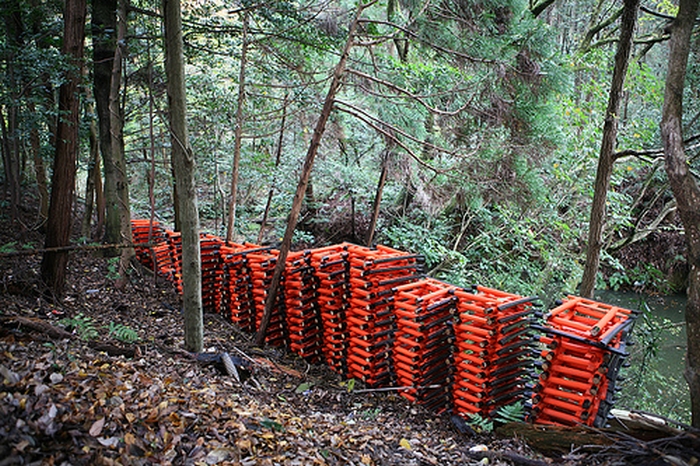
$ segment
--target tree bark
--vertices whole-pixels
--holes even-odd
[[[21,52],[23,45],[24,26],[23,25],[20,6],[18,0],[10,0],[0,11],[4,17],[7,33],[7,49],[8,53],[6,69],[7,80],[10,84],[9,92],[11,100],[7,107],[7,122],[5,126],[3,121],[4,157],[4,162],[6,182],[5,187],[10,191],[10,213],[13,224],[17,218],[19,206],[21,202],[21,179],[20,144],[18,122],[18,110],[21,91],[23,84],[15,72],[15,56]]]
[[[241,54],[241,58],[239,72],[239,83],[235,127],[234,155],[232,171],[230,199],[226,241],[229,242],[233,240],[234,234],[237,204],[237,195],[241,147],[242,130],[244,115],[243,108],[245,101],[245,73],[248,44],[248,15],[246,10],[243,14],[243,24]]]
[[[109,104],[112,161],[114,167],[116,204],[116,224],[111,228],[118,228],[118,236],[116,243],[132,244],[132,235],[130,215],[130,205],[123,136],[123,112],[120,97],[123,52],[125,48],[127,16],[126,0],[117,0],[117,45],[115,49],[112,72],[110,81]],[[118,268],[119,277],[116,282],[117,288],[122,288],[127,280],[128,266],[135,254],[134,248],[122,248],[120,252],[119,269]]]
[[[201,352],[203,345],[203,320],[202,311],[199,222],[195,184],[195,159],[188,142],[186,115],[186,100],[181,12],[179,0],[163,0],[167,86],[173,165],[178,196],[182,244],[183,299],[185,328],[185,347],[192,352]]]
[[[593,201],[590,216],[587,255],[580,290],[581,296],[593,298],[599,263],[606,209],[606,200],[615,159],[614,155],[623,87],[633,44],[633,37],[640,0],[625,0],[621,23],[620,37],[615,58],[615,63],[610,91],[596,176]]]
[[[283,106],[283,112],[281,120],[280,130],[277,143],[275,159],[275,170],[278,168],[281,160],[282,148],[286,122],[288,98],[289,97],[288,92],[285,96]],[[257,239],[257,243],[260,244],[263,238],[271,204],[272,199],[274,192],[276,178],[269,190],[259,232]]]
[[[89,238],[93,214],[93,210],[95,210],[96,186],[95,177],[100,176],[99,171],[96,167],[99,167],[99,140],[96,122],[92,116],[94,109],[92,102],[92,96],[89,88],[86,88],[86,114],[89,121],[89,157],[87,174],[85,192],[85,205],[81,227],[81,236],[85,238]]]
[[[34,170],[39,196],[39,224],[43,225],[46,221],[48,217],[49,207],[49,192],[44,162],[41,153],[41,145],[39,131],[36,126],[31,129],[30,136],[30,142],[33,160]],[[33,102],[28,102],[28,109],[30,113],[34,113],[36,109]]]
[[[265,340],[267,329],[277,297],[280,283],[286,264],[286,260],[291,246],[291,242],[307,187],[314,161],[334,103],[335,97],[339,90],[345,73],[347,60],[354,41],[356,31],[361,14],[365,9],[374,4],[376,0],[358,6],[354,20],[351,24],[346,44],[334,71],[333,78],[326,96],[323,107],[315,128],[298,183],[276,265],[266,299],[264,313],[255,340],[255,345],[262,346]]]
[[[110,107],[110,94],[112,87],[112,79],[117,41],[117,0],[92,0],[91,22],[93,46],[93,89],[98,119],[98,125],[100,142],[99,146],[103,161],[104,174],[105,221],[104,241],[111,244],[120,242],[119,205],[117,190],[117,166],[113,152]]]
[[[685,378],[690,388],[692,421],[693,427],[700,428],[700,188],[689,168],[689,164],[684,150],[682,130],[682,115],[683,91],[693,26],[698,13],[699,0],[680,0],[678,15],[671,25],[670,49],[665,91],[661,128],[666,170],[677,205],[677,210],[683,225],[688,248],[687,262],[689,266],[688,288],[687,293],[688,298],[685,313],[687,332],[687,352]]]
[[[371,247],[374,240],[376,226],[380,210],[381,199],[383,194],[384,185],[386,180],[388,169],[388,162],[389,154],[387,151],[382,160],[381,171],[373,206],[373,210],[366,243],[368,247]]]
[[[66,0],[64,18],[64,38],[61,52],[70,59],[73,65],[59,91],[59,115],[63,115],[58,122],[50,205],[46,234],[45,247],[49,248],[68,245],[70,238],[73,196],[74,191],[77,153],[79,149],[79,124],[80,120],[78,87],[80,82],[80,63],[83,57],[86,10],[86,0]],[[67,261],[67,252],[46,252],[43,257],[41,265],[41,275],[44,282],[56,298],[62,296],[65,279],[65,269]]]

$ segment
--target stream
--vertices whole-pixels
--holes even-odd
[[[630,360],[631,366],[626,373],[627,378],[618,397],[618,407],[651,411],[684,422],[690,421],[690,400],[688,387],[683,377],[687,347],[684,314],[686,299],[685,295],[675,295],[659,297],[649,296],[631,292],[620,292],[605,290],[596,292],[596,300],[629,309],[642,310],[648,306],[650,317],[647,324],[641,315],[632,334],[632,340],[638,343],[630,349]],[[645,347],[655,346],[656,352],[648,352],[645,359]]]

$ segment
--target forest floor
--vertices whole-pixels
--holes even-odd
[[[117,290],[110,262],[93,251],[78,251],[70,253],[65,295],[60,303],[43,298],[39,285],[40,255],[0,257],[0,466],[20,464],[72,465],[219,464],[254,465],[491,465],[601,464],[610,462],[582,452],[544,456],[516,438],[462,432],[448,414],[438,416],[413,405],[392,391],[365,391],[359,383],[351,388],[324,365],[312,365],[280,348],[255,348],[251,338],[217,314],[204,314],[205,352],[215,354],[226,352],[247,367],[240,380],[228,375],[218,364],[203,362],[183,349],[183,320],[180,302],[170,283],[154,278],[145,268],[133,267],[128,285]],[[41,247],[44,239],[36,232],[13,228],[5,218],[0,224],[0,248],[18,250]],[[125,328],[138,333],[138,341],[126,342]],[[66,319],[73,319],[73,326],[66,326]]]

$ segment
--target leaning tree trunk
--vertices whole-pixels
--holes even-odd
[[[313,166],[314,160],[319,148],[322,136],[325,131],[327,122],[333,107],[333,103],[342,83],[346,68],[346,64],[354,39],[356,29],[362,12],[377,1],[372,1],[359,6],[354,20],[351,25],[347,41],[336,68],[319,118],[317,122],[305,160],[292,204],[286,228],[268,293],[266,297],[264,313],[255,340],[255,345],[262,346],[265,340],[267,329],[277,297],[280,283],[286,265],[286,261],[291,245],[292,239]]]
[[[587,255],[580,290],[581,295],[585,297],[593,297],[602,246],[603,232],[606,211],[605,207],[614,163],[614,155],[618,124],[619,113],[623,87],[633,43],[633,36],[640,0],[624,0],[624,10],[622,15],[620,37],[615,58],[615,63],[605,120],[594,190],[594,197],[590,216]]]
[[[682,221],[688,248],[687,262],[690,268],[688,288],[688,298],[685,315],[687,330],[687,352],[685,376],[690,388],[692,421],[693,427],[700,428],[700,188],[690,170],[683,145],[682,124],[682,109],[683,91],[693,26],[698,12],[699,0],[680,0],[678,15],[671,27],[670,49],[661,128],[662,139],[664,147],[665,165],[669,180],[677,205],[677,211]]]
[[[64,36],[62,53],[72,61],[73,67],[68,73],[67,78],[60,88],[59,95],[59,113],[62,117],[58,123],[49,214],[47,222],[45,248],[53,248],[69,245],[70,236],[77,153],[79,149],[79,125],[80,121],[78,89],[81,76],[79,71],[84,49],[84,37],[86,13],[86,0],[66,0],[64,18]],[[68,251],[45,252],[42,260],[41,269],[42,279],[54,296],[61,297],[63,290]]]
[[[201,352],[203,344],[203,319],[202,310],[199,223],[195,182],[195,159],[188,142],[186,115],[186,102],[181,14],[180,0],[163,0],[166,60],[167,87],[171,133],[172,156],[179,204],[180,225],[182,236],[182,259],[183,297],[185,328],[185,345],[190,352]]]

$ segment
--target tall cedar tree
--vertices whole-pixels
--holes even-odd
[[[199,234],[199,221],[195,181],[195,159],[189,143],[186,116],[186,100],[184,66],[181,9],[179,0],[163,0],[168,105],[171,135],[172,159],[178,196],[180,223],[182,238],[182,259],[183,297],[185,328],[185,346],[190,352],[201,352],[203,344],[203,317],[201,289],[201,265]]]
[[[45,248],[51,248],[69,245],[72,219],[72,205],[75,181],[77,153],[79,149],[80,102],[78,89],[81,77],[81,63],[83,56],[86,13],[86,0],[66,0],[64,18],[64,37],[61,52],[70,60],[72,65],[59,92],[59,112],[60,118],[58,123],[49,214],[47,222]],[[41,275],[43,280],[56,297],[61,297],[64,288],[66,266],[68,255],[67,251],[45,252],[41,265]]]
[[[700,429],[700,189],[690,169],[683,145],[682,116],[683,91],[690,46],[691,35],[698,12],[699,0],[680,0],[678,15],[671,27],[670,49],[661,126],[661,131],[664,150],[666,171],[677,205],[677,211],[683,224],[688,248],[687,261],[690,267],[687,292],[688,298],[685,315],[687,328],[687,352],[685,376],[690,388],[692,425]]]

